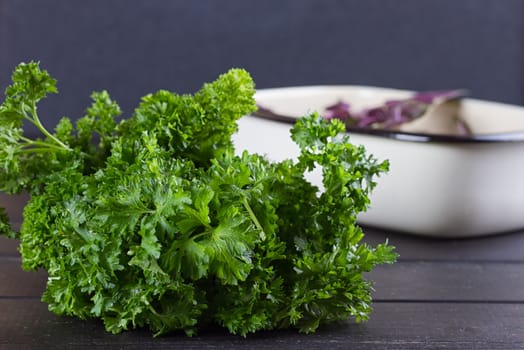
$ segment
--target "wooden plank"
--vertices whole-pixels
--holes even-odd
[[[316,333],[308,335],[300,334],[292,330],[261,332],[244,338],[230,335],[222,329],[209,329],[201,331],[196,337],[189,338],[180,333],[173,334],[153,339],[147,330],[132,331],[117,335],[107,334],[99,321],[84,321],[73,318],[55,316],[48,311],[45,305],[36,300],[0,300],[0,347],[5,350],[27,348],[35,349],[56,348],[95,349],[113,348],[142,349],[180,348],[189,349],[273,349],[277,348],[294,349],[419,349],[423,348],[440,349],[524,349],[524,333],[521,328],[524,323],[524,304],[464,304],[378,303],[368,323],[356,324],[351,321],[323,327]]]
[[[364,240],[373,245],[384,242],[387,238],[390,244],[396,247],[399,254],[399,260],[436,260],[459,261],[524,261],[524,231],[505,234],[480,237],[457,239],[442,239],[398,233],[385,230],[368,227],[364,227],[365,236]]]
[[[511,302],[524,302],[524,264],[516,263],[486,264],[426,262],[400,262],[393,265],[379,266],[365,277],[374,283],[374,300],[381,301],[418,301]],[[22,271],[20,267],[20,260],[16,258],[1,258],[0,263],[0,296],[28,296],[39,297],[44,290],[47,277],[45,271],[33,272]]]
[[[457,262],[397,262],[396,264],[378,266],[367,275],[368,279],[374,282],[374,299],[379,300],[412,301],[458,301],[499,302],[524,302],[524,263],[479,263]]]
[[[18,248],[19,244],[19,241],[15,239],[10,239],[6,237],[2,236],[0,236],[0,257],[5,256],[19,256]]]
[[[0,207],[6,208],[6,211],[12,222],[21,222],[23,209],[28,199],[29,198],[27,194],[15,195],[8,195],[0,192]]]
[[[34,271],[23,271],[21,268],[21,262],[19,258],[4,258],[0,258],[0,297],[31,297],[40,298],[45,289],[47,278],[47,274],[44,270]]]

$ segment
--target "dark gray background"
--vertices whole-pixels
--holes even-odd
[[[71,0],[0,0],[0,86],[3,91],[14,67],[19,61],[37,60],[57,78],[61,94],[48,99],[39,109],[45,118],[56,119],[64,114],[77,119],[89,103],[89,93],[94,90],[107,89],[129,115],[143,94],[162,88],[184,93],[193,92],[205,81],[211,80],[231,67],[243,67],[251,72],[259,88],[281,86],[319,84],[359,84],[423,90],[455,88],[468,88],[474,97],[524,105],[524,0],[273,0],[150,0],[146,1],[112,0],[75,1]]]

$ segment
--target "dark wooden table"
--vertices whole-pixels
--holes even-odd
[[[524,231],[489,237],[457,240],[453,239],[439,240],[399,234],[366,227],[366,240],[371,243],[383,242],[388,237],[400,255],[398,263],[378,268],[367,276],[375,282],[374,310],[368,323],[356,324],[350,320],[340,324],[324,327],[314,334],[306,335],[291,331],[262,332],[245,338],[230,335],[221,329],[204,331],[191,339],[180,333],[153,339],[147,331],[132,331],[118,335],[107,334],[99,321],[83,321],[73,318],[56,316],[39,300],[47,279],[45,272],[25,272],[21,270],[16,241],[0,237],[0,349],[159,349],[163,348],[216,349],[349,349],[524,349]],[[19,223],[24,200],[0,196],[0,205],[7,207],[12,218]]]

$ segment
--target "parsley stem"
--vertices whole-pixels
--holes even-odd
[[[37,148],[23,149],[18,152],[18,153],[22,154],[27,153],[32,153],[30,154],[36,153],[55,152],[56,152],[56,150],[55,148],[45,147],[39,147]],[[60,150],[64,150],[62,149],[60,148]]]
[[[246,196],[243,196],[243,204],[245,208],[248,212],[250,217],[254,224],[257,229],[261,231],[262,237],[265,237],[265,233],[263,228],[259,221],[258,220],[249,203]]]
[[[62,142],[48,131],[42,124],[38,116],[36,109],[36,105],[33,101],[32,106],[32,119],[34,122],[33,124],[47,137],[57,144],[64,150],[71,151],[71,148]]]
[[[20,139],[25,142],[27,147],[36,146],[41,146],[38,148],[47,148],[57,150],[63,150],[63,147],[60,146],[53,143],[45,142],[46,141],[35,140],[22,136],[21,135]]]

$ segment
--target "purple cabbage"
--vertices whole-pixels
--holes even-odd
[[[331,119],[335,118],[337,119],[344,120],[351,119],[350,109],[350,105],[348,103],[344,102],[339,102],[335,104],[327,107],[326,108],[323,117],[327,119]]]
[[[358,111],[352,111],[349,103],[342,101],[327,107],[322,115],[329,120],[335,118],[342,120],[349,126],[354,126],[364,128],[377,128],[390,129],[402,124],[418,118],[425,114],[427,110],[432,104],[454,99],[460,98],[466,95],[466,90],[447,90],[443,91],[432,91],[415,93],[412,97],[406,99],[386,101],[383,105]]]

